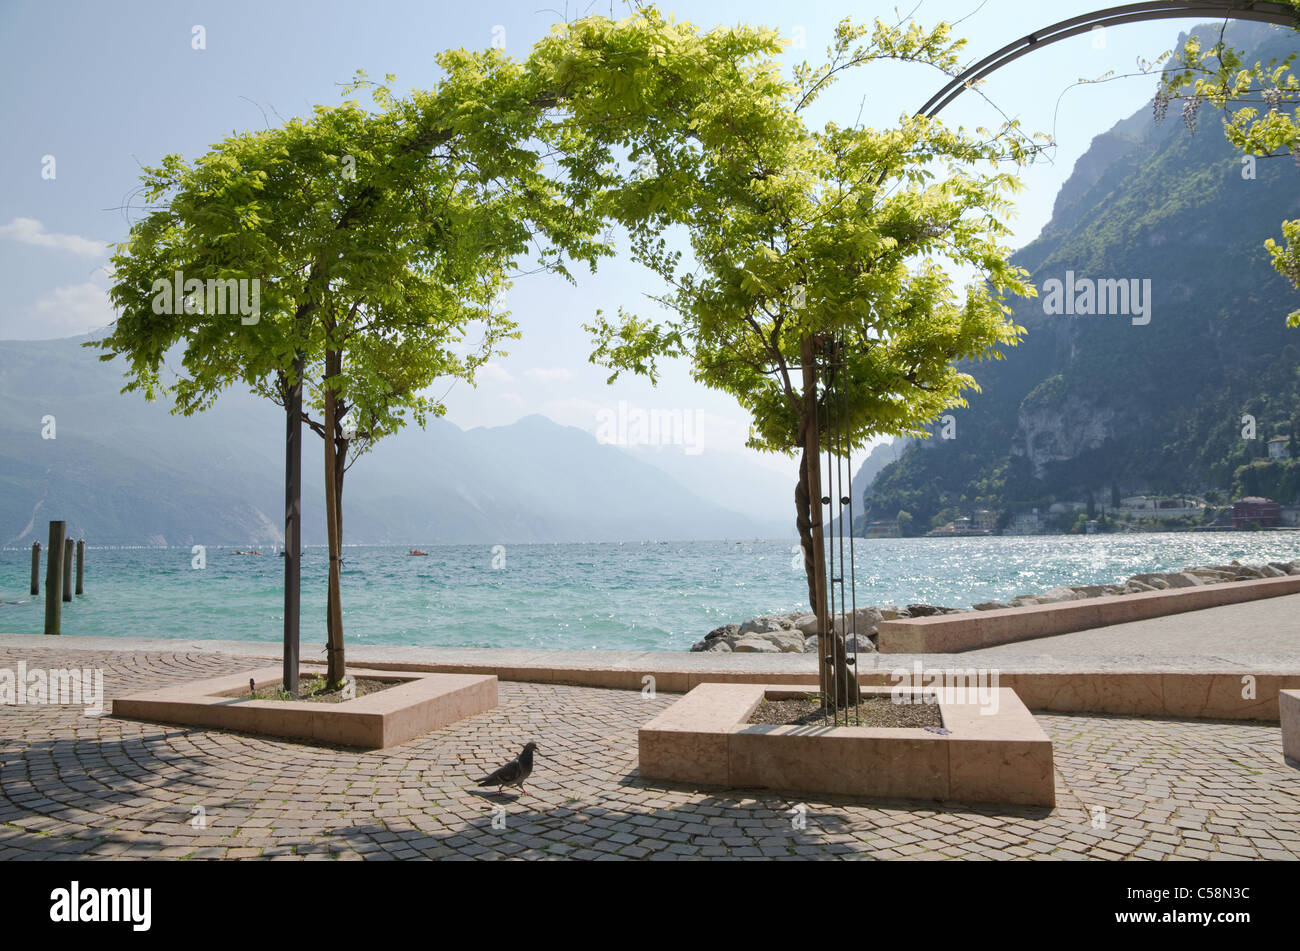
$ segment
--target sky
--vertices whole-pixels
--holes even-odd
[[[375,77],[396,73],[398,90],[430,86],[437,80],[436,52],[454,47],[483,48],[504,42],[506,54],[520,57],[557,22],[586,14],[627,16],[627,4],[609,0],[563,5],[563,0],[457,3],[374,0],[366,3],[137,0],[116,4],[5,0],[0,5],[0,130],[0,277],[7,289],[7,305],[0,313],[0,339],[45,339],[83,334],[112,322],[106,246],[125,238],[132,219],[123,209],[141,168],[174,151],[192,159],[228,133],[264,127],[342,99],[342,87],[360,68]],[[607,372],[586,361],[591,348],[583,326],[599,308],[614,314],[620,305],[651,316],[644,295],[658,290],[655,278],[622,257],[572,286],[545,276],[522,277],[505,300],[523,335],[483,372],[476,388],[457,383],[446,396],[447,418],[463,427],[504,425],[534,412],[597,434],[623,408],[683,414],[693,445],[678,450],[734,454],[737,461],[790,475],[793,462],[743,449],[749,420],[733,399],[692,382],[684,365],[669,365],[656,388],[637,378],[606,385]],[[1053,134],[1057,146],[1048,160],[1025,171],[1014,222],[1016,248],[1033,239],[1050,217],[1055,194],[1092,138],[1151,101],[1155,79],[1137,74],[1139,57],[1154,61],[1197,19],[1137,24],[1074,38],[1029,55],[991,77],[982,91],[1027,130]],[[684,0],[661,3],[659,9],[704,28],[745,22],[771,25],[791,40],[787,62],[822,62],[833,28],[843,18],[957,22],[970,62],[1049,23],[1104,6],[1096,1],[1039,3],[992,0],[912,0],[900,5],[849,0],[748,0],[743,4]],[[920,66],[867,66],[836,86],[809,118],[884,127],[926,102],[944,78]],[[952,125],[993,125],[999,117],[979,96],[967,93],[942,115]]]

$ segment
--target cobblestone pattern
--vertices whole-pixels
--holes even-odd
[[[1069,859],[1300,859],[1300,771],[1282,759],[1278,726],[1073,715],[1039,715],[1056,746],[1057,809],[788,796],[761,790],[671,787],[640,782],[636,769],[636,729],[674,701],[675,694],[644,699],[641,692],[502,682],[499,707],[387,751],[361,752],[206,730],[84,716],[79,706],[0,706],[0,859],[149,858],[326,860],[495,859],[685,860],[762,858]],[[54,650],[0,650],[0,669],[102,666],[107,697],[250,668],[249,660],[213,654],[104,653]],[[476,789],[471,782],[511,758],[528,738],[539,742],[536,770],[525,795]]]

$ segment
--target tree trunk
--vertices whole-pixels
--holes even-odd
[[[295,378],[286,395],[285,536],[283,654],[283,687],[293,696],[297,697],[299,674],[301,514],[301,408],[302,385],[305,363],[304,355],[300,352],[295,356],[294,369]]]
[[[341,573],[340,564],[341,550],[340,483],[336,458],[335,428],[336,422],[336,398],[334,392],[326,386],[324,397],[325,402],[324,475],[326,498],[326,513],[329,560],[327,612],[327,682],[330,687],[338,687],[345,677],[345,657],[343,645],[343,628],[341,612]],[[326,357],[326,382],[338,374],[342,356],[336,351],[328,351]]]
[[[809,602],[817,618],[819,689],[823,697],[829,696],[830,684],[829,669],[825,661],[828,652],[825,635],[826,623],[823,598],[819,598],[817,582],[817,547],[811,530],[815,513],[810,503],[808,452],[805,448],[800,457],[799,478],[795,492],[796,524],[804,556],[804,564]]]
[[[797,522],[804,551],[808,586],[814,610],[818,618],[818,652],[819,680],[824,706],[829,706],[826,699],[834,697],[837,709],[860,702],[858,679],[847,663],[847,654],[842,634],[835,631],[828,601],[821,491],[815,340],[809,336],[801,342],[801,360],[803,371],[803,403],[800,416],[802,450],[799,485],[796,490]]]
[[[334,505],[338,530],[338,541],[340,576],[340,584],[337,592],[338,610],[341,625],[341,550],[343,534],[342,527],[342,517],[343,507],[342,502],[347,450],[350,441],[341,435],[342,429],[337,418],[337,403],[336,401],[334,468],[335,498]],[[327,630],[327,653],[331,653],[328,648],[336,643],[341,652],[343,648],[343,640],[341,631],[336,641],[334,634],[334,617],[333,602],[329,602],[327,606],[326,626]]]

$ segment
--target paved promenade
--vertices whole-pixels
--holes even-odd
[[[1151,661],[1183,658],[1192,663],[1216,663],[1231,666],[1288,664],[1295,670],[1300,660],[1300,595],[1288,595],[1125,623],[965,652],[965,657],[1014,658],[1022,661],[1030,657],[1049,657],[1065,663],[1096,657]]]
[[[1058,806],[1054,809],[813,797],[798,799],[761,790],[675,787],[640,782],[636,769],[636,730],[675,699],[673,694],[503,681],[499,708],[381,752],[357,752],[205,730],[84,716],[76,706],[0,706],[0,858],[254,858],[291,860],[476,859],[615,859],[686,860],[709,858],[1162,859],[1300,858],[1300,771],[1283,761],[1277,725],[1073,715],[1038,715],[1055,745]],[[248,656],[181,650],[134,650],[116,639],[114,652],[91,648],[82,638],[47,639],[0,636],[0,668],[102,666],[107,697],[248,668]],[[508,758],[529,738],[540,743],[536,772],[527,796],[485,794],[470,783]],[[751,661],[756,667],[811,659],[762,657]]]

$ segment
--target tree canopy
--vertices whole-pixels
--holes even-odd
[[[590,328],[597,344],[592,359],[612,370],[655,377],[662,358],[687,357],[697,381],[732,394],[753,415],[752,447],[787,452],[800,446],[800,388],[790,369],[798,366],[800,341],[808,335],[842,331],[849,336],[850,424],[855,446],[877,435],[913,435],[976,384],[952,365],[960,359],[997,355],[996,345],[1014,343],[1019,330],[1007,321],[1002,295],[1034,293],[1000,244],[1016,179],[990,163],[1023,160],[1031,147],[1013,125],[994,133],[951,130],[938,121],[904,116],[892,129],[807,125],[802,114],[843,71],[886,59],[913,61],[952,71],[961,42],[950,41],[948,28],[862,27],[845,21],[838,28],[826,65],[801,65],[786,80],[773,60],[782,47],[774,33],[754,32],[752,52],[729,77],[669,70],[657,79],[666,89],[641,136],[623,142],[633,159],[649,156],[651,173],[609,192],[615,215],[634,232],[634,256],[662,276],[669,288],[655,299],[673,315],[657,322],[623,311],[615,321],[600,314]],[[667,224],[681,225],[690,239],[690,261],[670,247],[661,231]],[[973,270],[977,278],[959,295],[941,261]],[[699,83],[720,92],[682,94]],[[687,32],[682,45],[709,42]]]

